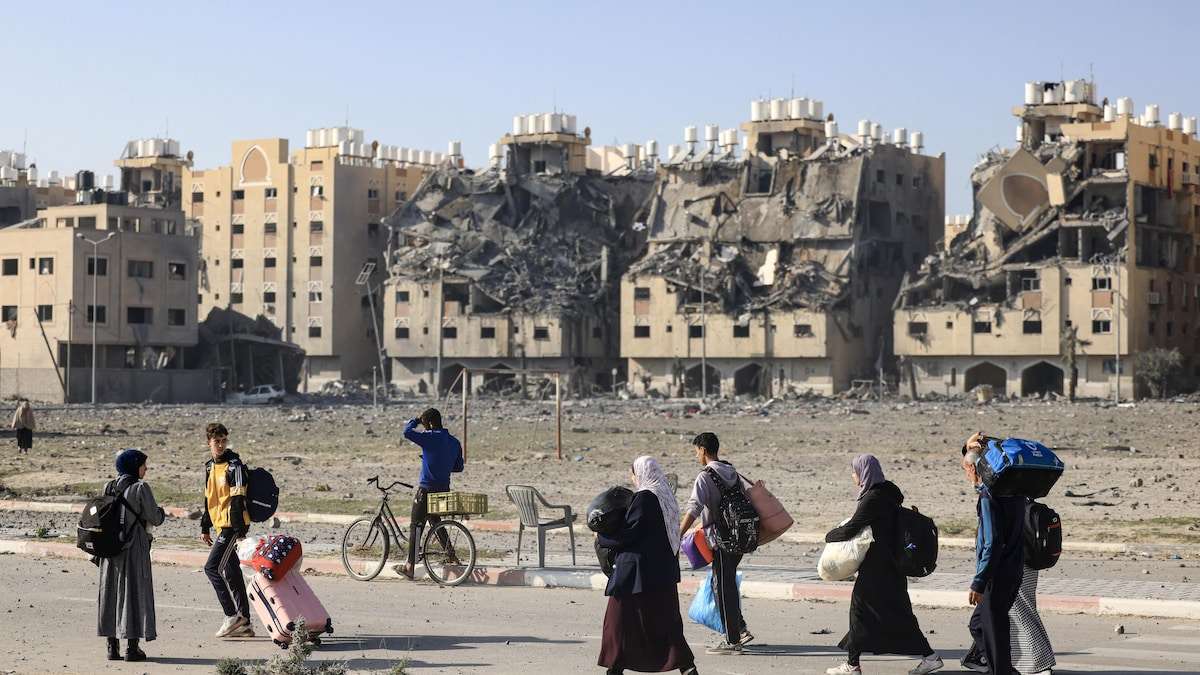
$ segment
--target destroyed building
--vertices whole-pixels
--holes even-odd
[[[438,153],[365,142],[363,130],[346,127],[309,129],[303,148],[290,152],[287,138],[272,138],[234,141],[228,166],[185,172],[184,212],[201,225],[202,255],[199,292],[201,317],[218,308],[267,320],[281,328],[280,341],[299,345],[305,355],[300,390],[318,391],[323,384],[340,379],[371,378],[372,367],[378,367],[376,327],[381,319],[378,291],[384,278],[381,260],[387,239],[381,220],[409,197],[431,165],[448,159]]]
[[[1200,143],[1196,136],[1196,118],[1173,113],[1163,125],[1156,104],[1137,115],[1129,98],[1097,101],[1093,81],[1073,81],[1026,84],[1024,105],[1016,107],[1018,147],[987,152],[973,170],[974,210],[970,226],[905,282],[898,297],[894,323],[896,350],[912,364],[901,391],[960,393],[988,384],[995,394],[1032,395],[1069,394],[1074,376],[1078,395],[1113,397],[1118,387],[1126,396],[1134,393],[1133,355],[1154,347],[1177,347],[1192,362],[1200,329],[1200,287],[1196,282],[1196,230],[1200,220]]]
[[[567,390],[579,396],[611,388],[614,371],[620,368],[617,327],[619,278],[644,237],[636,226],[654,184],[653,171],[629,171],[618,177],[587,170],[587,148],[591,141],[590,128],[577,133],[574,115],[547,113],[514,117],[513,130],[490,148],[490,169],[477,173],[447,166],[429,175],[409,200],[387,222],[393,237],[388,255],[390,277],[385,291],[384,324],[393,385],[418,392],[458,390],[462,368],[495,370],[470,378],[471,389],[506,390],[527,382],[523,376],[503,371],[534,370],[562,372]]]
[[[739,158],[737,131],[707,126],[702,146],[695,126],[685,129],[685,147],[672,146],[659,175],[647,217],[649,245],[622,280],[621,350],[634,392],[667,395],[783,395],[789,392],[831,394],[847,389],[856,378],[872,378],[891,352],[891,306],[904,272],[914,269],[938,245],[943,233],[945,157],[923,154],[923,134],[897,129],[886,139],[880,124],[862,120],[855,135],[840,134],[832,115],[825,116],[822,101],[799,98],[752,102],[750,122],[743,124],[746,152]]]

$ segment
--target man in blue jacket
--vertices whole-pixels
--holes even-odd
[[[405,425],[404,437],[421,448],[421,467],[418,486],[414,498],[410,521],[410,537],[407,563],[397,571],[412,580],[414,574],[418,544],[426,521],[433,525],[440,521],[440,517],[428,515],[428,494],[450,491],[451,474],[464,471],[464,459],[460,442],[443,427],[440,411],[430,407],[418,417],[411,420]],[[452,565],[455,561],[451,544],[442,532],[438,532],[440,542],[450,553]],[[424,426],[423,431],[417,429],[418,425]]]
[[[970,605],[976,607],[968,625],[976,645],[982,645],[985,659],[981,659],[974,649],[965,656],[962,662],[963,667],[976,672],[1008,675],[1012,674],[1009,615],[1022,581],[1024,557],[1023,536],[1023,521],[1026,501],[1024,497],[999,497],[992,494],[979,478],[976,468],[982,449],[981,439],[977,433],[963,449],[962,467],[966,476],[978,493],[976,509],[978,521],[976,549],[977,566],[968,597]]]

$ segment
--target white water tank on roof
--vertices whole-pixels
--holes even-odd
[[[1062,103],[1064,99],[1064,83],[1054,83],[1044,90],[1044,102],[1050,104],[1055,104]]]
[[[1042,88],[1041,82],[1025,82],[1024,101],[1025,105],[1037,105],[1043,103]]]
[[[688,126],[684,128],[684,141],[687,143],[695,143],[698,139],[698,131],[696,126]]]
[[[53,185],[58,185],[62,182],[58,170],[52,170],[49,174],[48,180],[48,184]]]
[[[103,188],[106,190],[113,190],[115,181],[113,175],[108,174],[104,176],[103,183]]]
[[[457,157],[462,155],[462,145],[461,141],[450,141],[448,144],[448,154],[452,157]]]
[[[38,171],[37,167],[31,166],[27,171],[27,181],[30,183],[36,183],[38,178]]]
[[[914,152],[919,153],[924,149],[924,133],[919,131],[915,131],[911,133],[910,140],[911,145]]]
[[[903,147],[908,144],[908,132],[906,128],[897,128],[893,130],[892,137],[892,144]]]
[[[180,143],[176,140],[168,140],[168,151],[170,155],[177,157],[181,156],[180,147]]]
[[[829,120],[824,123],[824,129],[825,135],[828,139],[832,139],[838,137],[838,126],[837,122],[833,120]]]
[[[1173,131],[1182,131],[1183,125],[1183,118],[1181,114],[1177,112],[1173,112],[1168,114],[1168,128]]]
[[[1134,104],[1132,99],[1128,97],[1121,97],[1117,99],[1116,110],[1116,114],[1119,116],[1131,116],[1134,108]]]
[[[807,104],[805,100],[801,98],[793,98],[789,100],[788,109],[788,117],[791,119],[803,119],[807,113]]]
[[[1115,119],[1115,108],[1111,104],[1107,104],[1103,106],[1103,122],[1113,122]]]
[[[1193,116],[1183,119],[1183,133],[1190,135],[1195,136],[1197,132],[1197,117]]]
[[[365,143],[365,137],[363,129],[350,129],[350,132],[353,136],[353,140],[358,143]]]
[[[419,154],[419,163],[425,165],[431,164],[433,160],[431,152],[426,150],[421,150]]]
[[[352,144],[348,141],[343,141],[337,144],[337,155],[347,156],[351,155],[353,152]]]
[[[670,144],[667,149],[667,157],[668,161],[674,158],[680,151],[680,145]]]
[[[1084,102],[1086,99],[1086,82],[1083,80],[1069,80],[1064,83],[1064,101],[1068,103],[1073,103]]]
[[[1143,118],[1143,123],[1147,126],[1157,126],[1160,121],[1160,112],[1158,104],[1151,104],[1146,106]]]
[[[881,142],[883,139],[883,130],[881,124],[873,121],[870,126],[870,137],[876,142]]]
[[[658,152],[658,146],[656,140],[649,140],[645,143],[646,155],[653,158],[657,158]]]
[[[1016,142],[1021,143],[1024,141],[1024,126],[1020,124],[1016,125],[1015,138]]]
[[[17,170],[6,165],[4,166],[0,166],[0,182],[11,182],[16,180],[18,174]]]
[[[822,119],[824,115],[823,108],[823,101],[815,99],[810,99],[808,102],[808,117],[812,119]]]
[[[638,147],[634,144],[625,144],[621,146],[622,148],[622,157],[627,160],[636,158],[638,155]]]
[[[577,117],[572,114],[565,115],[566,132],[570,134],[576,134],[577,124]]]
[[[539,133],[540,119],[540,115],[536,114],[526,114],[525,133],[530,134],[534,134]]]
[[[516,114],[512,119],[512,127],[511,134],[514,136],[518,136],[524,134],[524,117]]]
[[[864,119],[858,121],[857,128],[857,135],[860,141],[865,141],[866,138],[870,136],[871,121]]]
[[[774,121],[777,120],[783,120],[786,116],[786,103],[785,99],[779,98],[771,99],[770,106],[770,119]]]
[[[310,129],[306,131],[305,143],[305,147],[313,147],[315,139],[315,135],[314,130]]]
[[[713,124],[705,125],[705,131],[704,138],[707,143],[715,143],[719,140],[720,130],[719,125]]]
[[[756,99],[751,101],[750,108],[750,120],[753,122],[758,122],[765,121],[768,116],[767,105],[769,104],[762,100]]]
[[[540,129],[542,133],[555,133],[558,131],[557,126],[557,115],[550,113],[543,113],[540,118]]]

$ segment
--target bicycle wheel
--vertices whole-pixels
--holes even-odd
[[[468,529],[460,522],[453,520],[442,520],[430,528],[423,541],[422,558],[430,579],[443,586],[455,586],[467,580],[474,570],[476,559],[476,548],[474,540]]]
[[[341,551],[342,562],[348,575],[357,580],[368,581],[376,577],[382,571],[389,554],[390,540],[386,529],[376,516],[364,516],[352,522],[347,528],[343,536]]]

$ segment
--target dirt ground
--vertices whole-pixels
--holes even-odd
[[[905,403],[818,400],[719,402],[698,410],[698,402],[586,400],[564,402],[563,461],[555,460],[554,402],[477,399],[471,411],[466,472],[455,478],[455,489],[488,493],[493,517],[512,517],[515,513],[504,493],[505,484],[537,485],[552,503],[567,503],[581,513],[590,499],[606,486],[628,482],[629,465],[637,455],[652,454],[681,479],[681,499],[698,471],[689,441],[697,432],[714,431],[722,440],[722,454],[748,476],[764,480],[795,516],[800,531],[824,531],[852,512],[855,494],[848,467],[855,453],[873,452],[913,504],[936,519],[944,536],[972,536],[974,528],[973,496],[958,467],[961,442],[973,431],[1037,439],[1057,450],[1069,469],[1047,500],[1061,513],[1068,540],[1200,544],[1200,514],[1195,507],[1200,490],[1193,469],[1200,456],[1198,404],[1191,402],[1141,402],[1119,406],[1101,402],[995,402],[981,406],[967,401]],[[112,474],[113,454],[123,447],[140,447],[151,456],[148,479],[164,505],[199,506],[206,455],[203,428],[208,421],[223,421],[231,430],[231,444],[249,464],[271,468],[281,489],[281,510],[357,513],[378,503],[378,493],[364,482],[371,476],[414,482],[419,468],[418,450],[400,436],[405,421],[433,402],[410,400],[374,407],[328,400],[267,407],[209,406],[74,406],[37,408],[39,431],[31,455],[18,455],[10,436],[0,455],[0,498],[76,501],[97,490]],[[462,430],[457,401],[442,406],[448,427],[457,435]]]

